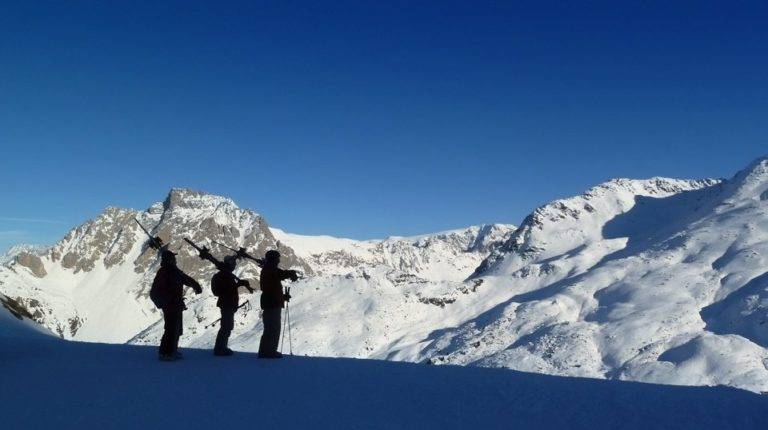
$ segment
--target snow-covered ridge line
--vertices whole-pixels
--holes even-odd
[[[523,257],[530,257],[546,247],[550,252],[563,253],[582,245],[583,241],[588,240],[584,233],[600,239],[602,224],[633,207],[638,196],[662,198],[689,191],[721,185],[724,181],[720,179],[684,180],[660,177],[642,180],[619,178],[608,181],[591,188],[579,196],[555,200],[537,208],[525,218],[519,227],[501,247],[493,252],[475,271],[471,277],[475,278],[493,272],[500,260],[509,253],[515,253]],[[552,243],[541,243],[538,237],[544,229],[551,231],[559,231],[557,240]],[[574,237],[572,233],[576,224],[581,233]]]
[[[206,285],[215,268],[198,258],[195,251],[181,240],[186,237],[211,248],[213,253],[222,256],[231,252],[213,243],[220,242],[234,248],[244,247],[259,256],[269,249],[279,249],[282,255],[282,265],[300,270],[307,276],[344,276],[362,285],[375,277],[377,282],[399,288],[411,281],[420,285],[432,281],[459,281],[465,278],[493,247],[498,246],[511,230],[508,226],[484,226],[420,237],[412,240],[357,241],[325,237],[311,237],[294,235],[270,228],[265,219],[253,211],[239,208],[231,199],[192,190],[173,188],[163,201],[153,204],[145,211],[109,206],[99,215],[74,228],[46,252],[17,259],[6,272],[0,272],[0,290],[18,299],[45,326],[64,338],[114,342],[122,342],[136,338],[138,342],[152,342],[158,331],[153,328],[159,317],[146,295],[158,263],[157,254],[146,246],[146,235],[133,220],[137,219],[153,234],[162,238],[178,256],[180,267]],[[194,307],[198,320],[216,319],[216,308],[209,304],[215,299],[207,293]],[[259,269],[247,260],[238,267],[237,275],[258,284]],[[189,343],[204,334],[196,333],[197,327],[191,326]],[[314,253],[305,251],[317,249],[319,244],[322,252]],[[431,300],[419,295],[416,302]]]
[[[680,384],[731,385],[759,392],[768,390],[768,334],[764,327],[768,302],[768,158],[761,158],[728,180],[681,181],[660,179],[645,181],[613,180],[574,198],[556,201],[534,212],[506,244],[488,258],[474,276],[488,288],[507,286],[511,292],[490,311],[429,337],[429,346],[412,359],[426,359],[432,362],[506,367],[539,372]]]
[[[21,244],[10,246],[4,253],[0,254],[0,266],[4,266],[13,262],[20,254],[29,254],[39,256],[45,254],[51,247],[47,245]]]
[[[728,180],[616,179],[592,188],[580,196],[557,200],[535,210],[517,230],[505,225],[486,225],[417,238],[370,241],[295,235],[270,228],[262,217],[225,201],[155,205],[137,216],[178,251],[181,267],[205,283],[213,270],[177,239],[186,236],[205,244],[214,240],[259,251],[278,246],[286,257],[285,265],[302,268],[309,276],[296,284],[291,305],[296,347],[306,354],[499,367],[550,374],[693,385],[728,385],[756,391],[768,391],[768,337],[763,325],[768,304],[768,162],[765,157]],[[65,247],[73,256],[56,260],[40,258],[46,273],[39,276],[18,264],[0,272],[0,291],[37,310],[48,327],[65,337],[156,345],[163,327],[144,293],[158,262],[156,254],[144,246],[144,236],[134,223],[118,219],[127,214],[114,210],[111,215],[80,230]],[[209,348],[216,331],[202,328],[218,317],[215,300],[207,291],[189,303],[182,344]],[[237,350],[253,351],[257,347],[261,324],[257,311],[238,314],[231,344]],[[256,283],[259,272],[244,263],[237,274]]]
[[[272,230],[278,240],[294,249],[297,254],[307,261],[316,273],[328,275],[343,275],[357,269],[372,269],[378,266],[388,266],[428,281],[463,281],[489,252],[499,247],[515,231],[515,226],[500,224],[489,224],[425,235],[410,237],[391,237],[386,239],[360,241],[323,236],[318,237],[289,234],[277,229]]]

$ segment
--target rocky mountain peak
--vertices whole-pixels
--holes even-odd
[[[238,208],[234,201],[229,198],[191,189],[183,188],[172,188],[169,192],[163,204],[164,210],[171,211],[180,209],[201,210],[214,210],[220,206],[229,206],[235,209]]]

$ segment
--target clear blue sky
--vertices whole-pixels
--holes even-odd
[[[261,212],[271,224],[294,232],[366,238],[421,233],[487,222],[517,223],[535,207],[556,198],[577,194],[611,177],[726,177],[768,151],[768,5],[764,2],[509,2],[505,1],[351,2],[225,2],[21,1],[15,6],[4,3],[0,15],[0,249],[17,242],[48,243],[110,204],[141,209],[164,198],[171,187],[189,187],[230,196],[242,206]]]

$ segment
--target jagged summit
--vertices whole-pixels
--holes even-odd
[[[237,209],[238,207],[235,202],[230,198],[192,189],[184,188],[172,188],[163,202],[163,206],[165,210],[173,210],[180,208],[198,210],[215,209],[220,206],[227,205]]]

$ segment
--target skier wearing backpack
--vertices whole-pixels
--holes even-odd
[[[219,356],[229,356],[233,355],[233,351],[227,347],[229,337],[234,327],[234,316],[239,304],[239,287],[244,285],[252,294],[254,291],[247,280],[240,280],[233,273],[237,263],[237,256],[235,255],[226,257],[223,262],[219,262],[207,252],[201,252],[201,257],[213,262],[219,270],[213,277],[211,281],[211,285],[213,294],[218,297],[217,304],[221,311],[220,327],[216,339],[214,350],[214,355]]]
[[[282,309],[286,301],[290,300],[290,295],[284,293],[281,281],[287,279],[295,281],[299,278],[295,270],[284,270],[279,268],[280,258],[279,252],[275,250],[269,250],[265,256],[260,278],[260,286],[262,293],[260,301],[261,305],[264,330],[260,341],[259,352],[259,358],[281,358],[282,354],[277,351],[279,342]]]
[[[192,287],[196,294],[202,294],[202,289],[199,283],[179,269],[176,264],[176,254],[166,248],[161,250],[161,265],[155,277],[150,290],[150,297],[154,304],[163,311],[164,331],[159,348],[159,358],[163,361],[171,361],[182,358],[182,354],[178,350],[179,338],[183,332],[183,312],[186,308],[183,297],[184,293],[183,289],[184,285]]]

